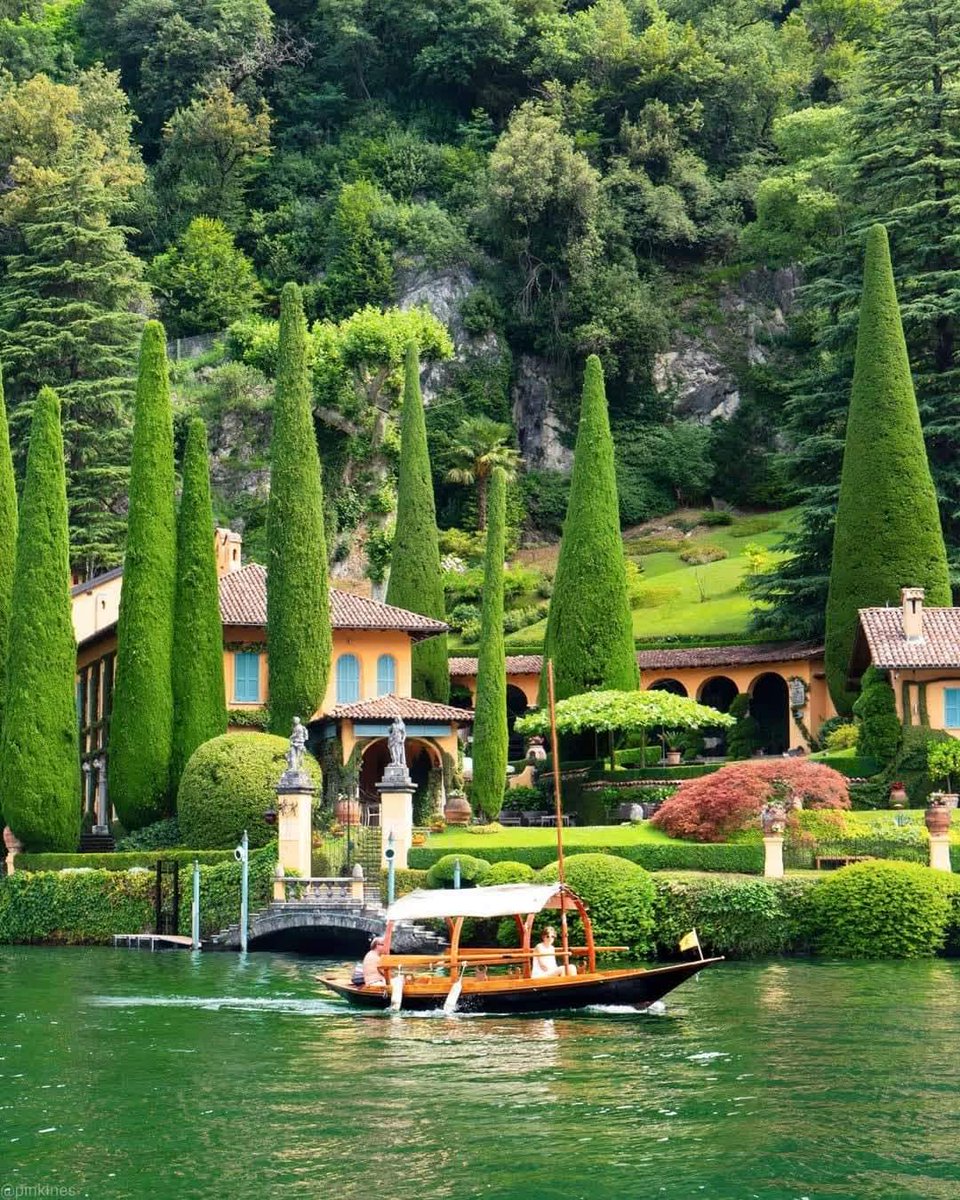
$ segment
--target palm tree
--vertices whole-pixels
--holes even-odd
[[[508,482],[515,480],[520,462],[520,454],[506,442],[512,432],[509,426],[485,416],[475,416],[463,421],[456,435],[457,441],[451,449],[452,456],[460,464],[446,471],[446,479],[450,482],[477,487],[478,530],[484,531],[487,523],[487,490],[492,471],[498,467],[504,469]]]

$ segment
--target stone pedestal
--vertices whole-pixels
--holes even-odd
[[[784,837],[782,833],[763,835],[764,849],[764,878],[782,878],[784,874],[783,851]]]
[[[3,828],[3,841],[6,853],[5,858],[5,870],[7,875],[12,875],[15,869],[14,862],[16,856],[22,849],[22,844],[8,825]]]
[[[385,853],[392,833],[392,845],[395,852],[394,865],[396,869],[408,869],[408,854],[412,839],[413,820],[412,801],[416,788],[405,766],[389,765],[386,770],[383,779],[377,786],[381,802],[380,824],[381,828],[381,864],[384,868],[388,865]]]
[[[364,899],[364,873],[362,864],[356,863],[353,868],[351,882],[351,899],[356,902],[362,903]]]
[[[278,862],[285,872],[295,873],[302,878],[309,878],[311,874],[312,828],[312,811],[315,793],[310,777],[303,772],[287,770],[283,775],[277,788],[278,836]]]
[[[929,837],[929,864],[931,868],[942,870],[950,872],[952,869],[951,865],[949,847],[950,843],[949,834],[945,833],[937,834],[931,833]]]

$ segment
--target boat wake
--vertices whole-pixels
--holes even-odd
[[[171,997],[151,996],[93,996],[87,998],[87,1003],[95,1007],[116,1008],[160,1007],[187,1008],[212,1011],[231,1010],[257,1012],[275,1012],[310,1016],[343,1013],[343,1006],[331,1000],[288,997],[229,997],[175,996]]]

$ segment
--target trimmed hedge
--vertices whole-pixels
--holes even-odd
[[[773,880],[723,877],[719,878],[655,879],[655,939],[658,956],[677,957],[680,937],[695,928],[705,954],[744,958],[803,951],[809,948],[811,895],[821,882],[818,878]]]
[[[241,864],[232,859],[232,854],[227,862],[200,868],[200,894],[201,936],[207,937],[239,921],[241,884]],[[249,905],[251,914],[267,906],[272,900],[274,876],[277,859],[277,847],[274,843],[250,855],[249,866]],[[189,935],[191,915],[189,900],[180,904],[179,934]]]
[[[153,927],[155,896],[155,877],[149,873],[118,873],[105,870],[66,874],[18,870],[0,883],[0,943],[109,944],[115,933],[147,932]]]
[[[565,862],[566,883],[585,901],[591,921],[595,940],[600,945],[628,945],[635,954],[646,955],[653,950],[654,910],[654,887],[651,877],[643,868],[622,857],[594,853],[579,855]],[[583,945],[584,935],[579,917],[568,917],[570,943]],[[559,878],[558,863],[554,861],[536,875],[537,882],[553,882]],[[549,923],[557,924],[557,916],[549,911],[541,914],[536,924],[538,929]]]
[[[461,884],[467,886],[475,885],[488,870],[492,864],[487,860],[465,853],[454,852],[438,857],[427,870],[425,883],[428,888],[452,887],[456,862],[459,861]],[[407,860],[412,857],[412,851]]]
[[[494,886],[502,884],[530,882],[534,876],[534,869],[527,864],[516,861],[506,860],[491,864],[487,871],[482,875],[478,882],[480,886]]]
[[[868,778],[877,774],[881,769],[880,763],[874,758],[864,755],[821,754],[810,757],[810,761],[815,761],[831,768],[850,778]]]
[[[616,765],[629,768],[655,767],[662,759],[662,751],[659,745],[649,745],[645,747],[636,747],[615,752]]]
[[[721,762],[714,764],[694,764],[671,767],[660,766],[643,768],[628,772],[617,772],[614,778],[620,778],[640,780],[653,780],[669,782],[699,777],[711,774],[721,769],[726,763]]]
[[[428,886],[426,881],[427,871],[410,869],[396,869],[394,874],[395,894],[396,898],[416,890],[422,889]],[[387,895],[388,871],[383,868],[380,873],[380,891],[385,903]]]
[[[954,904],[960,894],[960,882],[950,874],[916,864],[874,861],[855,864],[841,869],[826,879],[813,895],[811,914],[814,947],[820,954],[851,958],[905,958],[928,957],[943,949],[954,923]]]
[[[177,815],[183,839],[192,846],[211,849],[234,847],[246,827],[251,848],[265,845],[276,836],[263,819],[264,812],[276,803],[276,787],[285,768],[289,740],[271,734],[235,733],[212,739],[197,749],[191,757],[183,774],[177,800]],[[305,754],[304,769],[320,793],[321,771],[315,760]]]
[[[233,859],[233,850],[196,850],[179,848],[173,849],[102,853],[20,853],[15,860],[15,871],[55,872],[67,869],[87,868],[110,871],[126,871],[133,867],[154,868],[158,859],[167,862],[175,861],[185,865],[192,864],[195,859],[203,865],[211,865]]]
[[[633,845],[565,847],[565,859],[584,853],[597,853],[622,857],[651,871],[664,870],[689,870],[761,874],[763,869],[763,846],[755,843],[733,844],[685,843],[654,843]],[[484,857],[489,863],[510,861],[526,864],[540,870],[555,858],[554,846],[483,846]],[[449,845],[432,851],[429,846],[411,848],[408,858],[409,866],[420,869],[428,868],[445,856],[463,858],[468,851],[451,851]]]

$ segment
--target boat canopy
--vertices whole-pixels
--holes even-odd
[[[458,889],[417,890],[401,897],[387,910],[386,921],[456,918],[461,917],[487,918],[537,913],[546,908],[575,908],[568,887],[565,905],[559,896],[563,885],[556,882],[549,884],[505,884],[493,886]]]

